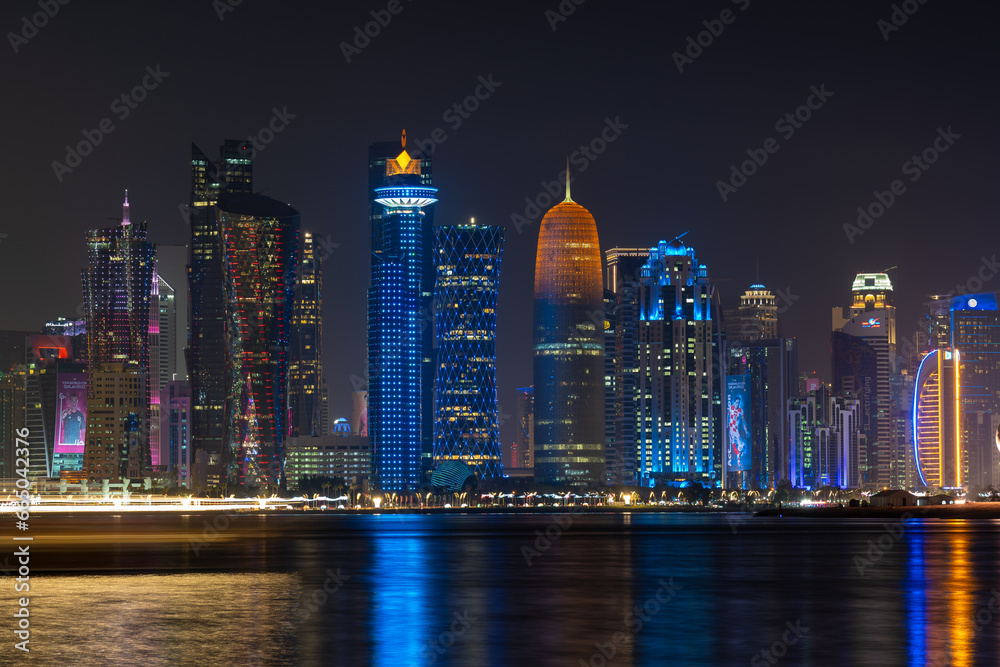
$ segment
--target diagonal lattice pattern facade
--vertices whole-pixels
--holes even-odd
[[[435,293],[436,308],[437,368],[433,458],[436,467],[448,461],[461,461],[470,466],[480,479],[500,477],[501,459],[496,382],[496,312],[504,231],[502,227],[468,225],[464,226],[443,226],[435,229],[437,275]]]

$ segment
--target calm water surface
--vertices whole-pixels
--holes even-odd
[[[81,528],[82,535],[32,546],[31,656],[15,655],[10,637],[0,648],[0,663],[80,665],[594,665],[1000,665],[1000,566],[1000,522],[963,520],[826,520],[753,518],[720,514],[575,515],[564,530],[548,515],[487,515],[360,516],[308,515],[241,515],[216,534],[203,528],[207,515],[164,518],[123,515],[114,519],[87,517],[36,520],[37,531],[59,534],[69,522]],[[9,611],[15,604],[12,584],[0,596]]]

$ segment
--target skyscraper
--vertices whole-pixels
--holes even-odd
[[[724,324],[727,337],[745,340],[776,339],[778,335],[778,310],[775,297],[763,284],[758,283],[752,285],[740,298],[740,307],[734,311],[727,310]]]
[[[787,479],[795,487],[817,488],[830,485],[846,488],[854,488],[860,486],[859,457],[864,439],[859,422],[861,406],[858,400],[832,395],[825,385],[805,396],[788,399],[787,409],[789,448],[786,467],[781,472],[781,479]]]
[[[216,215],[222,232],[225,268],[226,338],[229,365],[227,381],[228,478],[241,484],[278,487],[282,482],[284,441],[287,436],[288,360],[296,279],[300,222],[299,213],[288,205],[261,195],[225,192],[216,204]]]
[[[533,469],[534,465],[533,455],[534,451],[534,424],[533,387],[517,388],[517,405],[518,429],[511,450],[511,467],[517,469]]]
[[[717,448],[715,419],[720,388],[716,387],[715,334],[712,301],[714,289],[708,280],[707,267],[696,259],[694,248],[684,245],[678,238],[670,242],[662,241],[650,251],[649,260],[641,271],[638,361],[639,373],[638,402],[640,478],[643,485],[654,485],[657,481],[674,482],[693,479],[717,484],[722,474],[721,452]]]
[[[571,200],[567,168],[566,198],[548,211],[541,221],[536,258],[534,289],[534,354],[535,478],[537,482],[551,484],[595,484],[604,481],[605,462],[604,364],[602,260],[596,224],[590,211]]]
[[[922,359],[917,375],[913,409],[914,450],[920,485],[928,487],[958,488],[968,483],[968,456],[962,447],[960,374],[961,352],[952,348],[933,349]]]
[[[895,308],[892,302],[892,285],[886,273],[868,274],[857,274],[852,287],[852,303],[849,309],[833,308],[834,331],[832,336],[834,393],[860,400],[862,430],[866,436],[866,451],[862,453],[860,464],[862,483],[874,487],[885,487],[894,479],[898,479],[900,465],[905,469],[905,444],[893,439],[892,401],[890,377],[896,344]]]
[[[386,234],[392,236],[398,233],[386,216],[386,208],[377,202],[376,189],[389,185],[403,184],[433,186],[433,161],[430,152],[421,152],[420,146],[406,145],[406,134],[404,129],[400,141],[376,142],[369,146],[368,177],[372,262],[386,254],[393,245],[392,241],[385,238]],[[435,312],[433,299],[436,277],[434,221],[435,207],[427,206],[422,209],[419,228],[419,249],[411,248],[409,252],[419,254],[420,269],[419,308],[421,313],[420,334],[421,374],[420,407],[421,467],[424,474],[428,472],[432,464],[434,417],[434,388],[435,372],[434,345],[435,335],[434,316]],[[401,160],[401,144],[407,156],[405,166]],[[388,174],[387,169],[394,173]]]
[[[475,225],[474,219],[471,225],[436,227],[437,280],[435,292],[437,345],[436,409],[433,456],[435,467],[447,461],[462,461],[474,470],[479,479],[500,478],[502,468],[496,382],[496,313],[504,235],[504,227]]]
[[[614,421],[606,424],[606,441],[614,441],[615,465],[620,461],[621,469],[614,469],[608,480],[613,483],[638,484],[638,461],[637,432],[638,416],[636,398],[639,381],[638,356],[639,299],[641,269],[649,259],[649,249],[635,248],[614,248],[606,251],[607,265],[606,289],[615,294],[613,317],[605,317],[609,324],[613,321],[614,355],[613,406],[613,411],[605,410]]]
[[[368,401],[369,431],[374,453],[377,482],[384,491],[414,491],[422,481],[421,457],[425,450],[425,435],[433,433],[428,397],[430,390],[426,374],[433,359],[429,345],[431,310],[431,288],[428,284],[429,246],[428,222],[424,209],[435,203],[437,190],[426,183],[421,160],[412,158],[406,150],[404,132],[402,150],[395,158],[374,159],[382,145],[376,144],[370,148],[370,184],[374,181],[378,161],[384,163],[383,186],[373,188],[371,282],[368,294]]]
[[[327,406],[323,390],[322,317],[322,259],[315,254],[312,233],[304,232],[302,242],[302,250],[297,279],[294,316],[292,323],[292,339],[289,369],[289,411],[291,436],[314,436],[325,435],[324,429]]]
[[[191,302],[188,370],[192,386],[192,446],[198,471],[205,471],[205,479],[193,479],[195,487],[216,486],[226,480],[226,447],[227,353],[225,333],[226,295],[224,286],[223,241],[215,205],[223,192],[252,193],[252,146],[245,142],[226,140],[220,150],[220,162],[214,163],[196,146],[192,143],[190,220],[191,232],[191,252],[188,277]]]
[[[997,293],[980,293],[963,295],[951,298],[950,311],[952,345],[960,356],[959,370],[962,450],[967,459],[968,474],[961,483],[971,488],[981,488],[991,485],[1000,487],[1000,452],[995,444],[996,423],[1000,410],[1000,310]]]
[[[787,411],[789,400],[797,394],[797,345],[795,339],[787,338],[757,339],[725,339],[724,369],[726,378],[742,377],[742,416],[747,426],[746,434],[726,429],[724,435],[727,463],[733,458],[728,456],[737,439],[748,451],[743,459],[749,466],[727,466],[727,488],[764,489],[773,487],[784,475],[789,465],[788,444],[789,440]],[[725,404],[728,408],[733,397],[727,395]],[[751,335],[757,333],[757,328],[748,330]]]
[[[156,380],[150,377],[149,343],[151,314],[155,318],[156,310],[152,308],[155,276],[155,248],[147,239],[146,222],[132,223],[126,194],[121,225],[87,232],[88,265],[82,272],[86,311],[89,371],[85,465],[88,477],[98,479],[119,479],[140,476],[148,471],[150,464],[149,440],[151,389]]]

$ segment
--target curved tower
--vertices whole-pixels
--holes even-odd
[[[571,200],[567,168],[566,199],[548,211],[542,219],[536,257],[534,292],[534,380],[535,478],[538,483],[595,483],[603,481],[605,465],[604,402],[604,366],[602,262],[595,220],[588,210]]]

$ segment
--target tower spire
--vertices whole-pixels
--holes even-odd
[[[129,217],[129,210],[128,193],[126,188],[125,193],[125,197],[123,207],[122,226],[127,226],[131,224]]]
[[[570,178],[569,159],[567,155],[566,164],[567,164],[566,171],[566,197],[563,202],[568,202],[573,203],[570,192]]]

